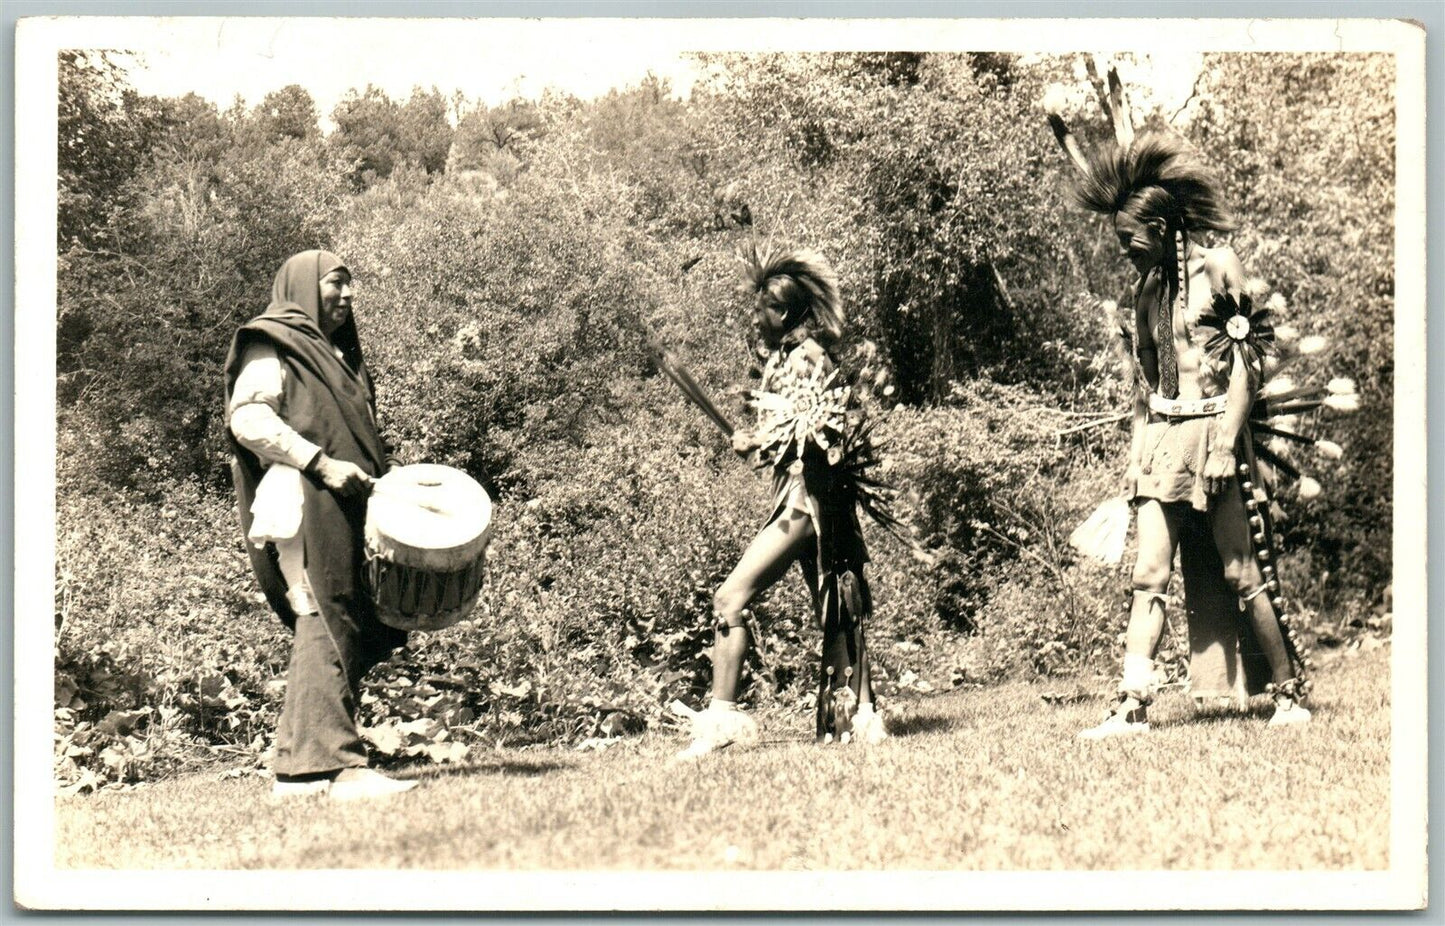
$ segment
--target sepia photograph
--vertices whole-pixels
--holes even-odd
[[[16,532],[15,903],[49,910],[935,910],[1420,909],[1426,902],[1425,29],[1402,20],[419,19],[195,16],[22,18],[16,36],[16,445]]]

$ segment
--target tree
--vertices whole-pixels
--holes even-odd
[[[151,142],[162,121],[155,102],[136,93],[130,85],[117,51],[67,50],[59,53],[57,146],[59,191],[57,236],[61,250],[71,247],[93,248],[102,245],[110,212],[117,208],[127,184],[145,164]]]
[[[381,89],[368,85],[364,93],[349,92],[331,114],[337,128],[328,141],[341,162],[353,165],[347,172],[354,189],[363,189],[377,179],[388,177],[399,167],[410,166],[423,170],[429,175],[444,172],[453,137],[453,130],[448,120],[448,101],[434,88],[428,92],[416,88],[406,104],[397,104]]]
[[[364,189],[373,179],[389,176],[395,166],[399,137],[399,107],[380,89],[369,84],[361,94],[351,91],[337,104],[331,116],[336,128],[329,139],[329,143],[341,162],[353,165],[347,173],[354,189]]]
[[[156,142],[156,150],[161,158],[193,159],[205,163],[214,163],[236,143],[236,120],[232,114],[222,115],[215,104],[191,92],[181,97],[160,100],[164,118],[164,129]]]
[[[848,276],[856,330],[883,340],[894,362],[901,398],[911,402],[938,402],[950,395],[954,381],[988,371],[1000,378],[1041,380],[1042,344],[1071,323],[1062,296],[1068,286],[1052,257],[1057,248],[1055,192],[1044,185],[1047,131],[1039,132],[1027,98],[1014,90],[1011,63],[1007,58],[933,54],[708,56],[716,77],[700,96],[718,115],[720,173],[740,175],[738,185],[752,187],[751,215],[792,237],[806,229],[807,243],[829,254]]]
[[[292,84],[267,94],[253,112],[253,117],[265,138],[271,141],[288,138],[300,140],[313,140],[319,136],[318,116],[314,100],[306,90],[298,85]]]
[[[478,106],[462,113],[458,120],[446,170],[488,170],[494,166],[500,154],[504,153],[515,161],[523,144],[541,137],[543,130],[543,120],[536,104],[528,100],[516,98],[494,107]]]
[[[454,131],[448,120],[448,106],[446,100],[434,86],[429,92],[415,87],[410,98],[398,111],[398,162],[419,166],[429,174],[438,174],[444,171],[453,139]]]
[[[974,56],[932,55],[919,64],[915,83],[886,85],[869,93],[869,108],[875,115],[850,153],[878,251],[870,294],[900,370],[899,385],[906,398],[939,401],[949,396],[954,380],[990,369],[996,379],[1040,378],[1036,331],[1056,324],[1063,282],[1049,260],[1052,196],[1041,194],[1039,164],[1045,147],[1025,102],[997,81],[998,60],[981,69]]]
[[[62,209],[71,208],[69,225],[80,230],[61,240],[61,272],[58,276],[57,385],[63,454],[85,462],[82,471],[102,484],[163,487],[166,476],[200,475],[220,479],[221,442],[214,373],[236,324],[263,309],[270,276],[289,253],[327,244],[340,193],[338,178],[323,160],[319,141],[257,131],[256,114],[238,105],[223,114],[195,95],[162,101],[136,95],[118,69],[72,60],[63,63],[67,120],[61,139]]]

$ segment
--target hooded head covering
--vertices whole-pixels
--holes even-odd
[[[307,250],[294,255],[283,264],[274,279],[270,303],[265,314],[270,315],[292,314],[299,310],[319,332],[323,332],[320,321],[320,281],[328,274],[336,270],[350,271],[340,257],[331,252],[323,250]],[[328,337],[333,345],[342,351],[349,366],[355,371],[361,371],[363,364],[360,343],[353,315],[349,314],[347,320]]]
[[[271,302],[272,307],[289,303],[300,307],[314,321],[319,321],[319,281],[328,274],[338,269],[347,270],[345,263],[335,254],[322,250],[309,250],[297,254],[287,259],[278,272],[273,283]]]

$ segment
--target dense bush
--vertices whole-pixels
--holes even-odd
[[[853,327],[886,346],[895,367],[901,398],[911,403],[946,400],[955,381],[985,375],[997,380],[1043,384],[1068,377],[1045,345],[1078,334],[1070,299],[1079,282],[1059,255],[1087,237],[1087,223],[1059,223],[1061,165],[1034,103],[1037,83],[1020,80],[1027,73],[1006,56],[890,54],[799,56],[752,55],[711,58],[718,76],[703,92],[715,94],[712,120],[703,130],[720,140],[708,169],[731,200],[744,203],[764,234],[801,237],[833,257],[844,277]]]
[[[103,484],[145,490],[167,480],[197,476],[219,486],[224,471],[219,366],[237,324],[261,312],[269,300],[270,281],[283,260],[294,252],[328,244],[343,186],[325,162],[317,145],[287,138],[272,142],[258,135],[255,147],[216,147],[215,131],[238,134],[244,125],[198,120],[173,123],[156,144],[150,168],[133,182],[124,198],[135,198],[140,205],[104,215],[107,249],[69,248],[59,268],[58,393],[62,426]]]
[[[595,420],[615,419],[642,367],[646,341],[641,321],[658,302],[628,231],[587,210],[585,203],[527,175],[503,198],[474,196],[442,186],[408,204],[401,216],[384,204],[381,217],[367,207],[348,217],[338,244],[359,280],[358,317],[381,390],[380,409],[405,457],[444,462],[473,472],[492,489],[528,491],[528,454],[554,443],[577,445]]]
[[[130,491],[104,496],[71,490],[70,473],[62,472],[57,544],[55,689],[57,720],[57,774],[64,780],[94,781],[96,776],[131,781],[197,765],[228,753],[259,754],[272,734],[286,654],[281,623],[263,616],[259,593],[242,548],[233,504],[193,480],[166,484],[164,502],[155,502]]]
[[[437,90],[424,91],[417,87],[405,103],[397,103],[379,88],[369,85],[363,92],[351,92],[339,102],[331,115],[337,130],[326,140],[337,162],[347,165],[346,176],[353,188],[359,190],[390,176],[398,169],[419,169],[430,175],[440,173],[445,167],[455,134],[448,118],[448,103]]]

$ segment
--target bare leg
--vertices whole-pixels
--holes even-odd
[[[742,663],[748,644],[748,630],[743,624],[742,613],[754,598],[775,583],[800,556],[811,549],[815,534],[810,519],[802,512],[789,510],[762,529],[745,550],[738,563],[714,596],[714,609],[719,623],[728,625],[725,633],[720,626],[715,633],[712,695],[716,700],[735,701]]]
[[[1163,597],[1167,592],[1179,536],[1179,524],[1177,514],[1157,501],[1147,500],[1138,506],[1136,516],[1139,550],[1133,574],[1133,588],[1146,594],[1134,594],[1126,636],[1126,656],[1134,656],[1152,660],[1164,629],[1165,613]]]
[[[783,576],[794,560],[812,552],[814,533],[810,519],[802,512],[788,511],[763,528],[746,549],[735,568],[714,595],[714,609],[716,624],[713,653],[712,703],[702,712],[682,710],[692,718],[692,743],[675,758],[681,761],[693,761],[732,744],[750,745],[758,740],[757,724],[746,713],[738,710],[735,703],[742,664],[748,645],[748,632],[743,613],[751,601]]]
[[[1251,625],[1269,663],[1273,682],[1279,684],[1293,678],[1293,669],[1270,596],[1261,592],[1264,582],[1250,543],[1247,516],[1237,485],[1232,481],[1212,502],[1210,514],[1211,527],[1224,567],[1226,581],[1239,596],[1245,599]]]
[[[1153,659],[1165,625],[1165,599],[1179,537],[1179,519],[1176,512],[1155,500],[1144,500],[1136,510],[1139,550],[1133,574],[1134,590],[1125,642],[1124,673],[1119,687],[1120,699],[1110,714],[1102,723],[1079,734],[1083,739],[1098,739],[1148,730],[1146,708],[1152,696]]]

